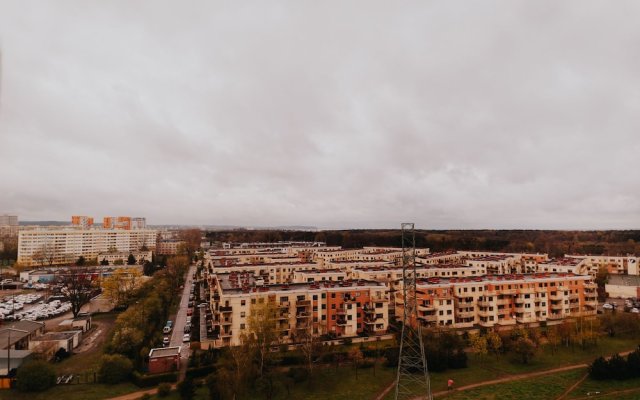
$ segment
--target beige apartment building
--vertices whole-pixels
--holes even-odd
[[[640,258],[633,255],[621,256],[614,256],[602,255],[598,256],[590,255],[566,255],[565,258],[580,259],[584,259],[588,273],[595,276],[600,268],[605,268],[610,274],[623,275],[640,275],[639,266]]]
[[[101,253],[105,253],[113,250],[125,252],[137,251],[144,247],[154,251],[156,244],[157,230],[138,230],[76,229],[38,229],[19,232],[18,247],[18,262],[24,266],[57,265],[71,263],[81,256],[88,258],[95,258]]]
[[[417,286],[418,292],[417,306],[419,322],[425,326],[446,326],[454,328],[495,327],[534,323],[545,321],[555,321],[570,317],[589,316],[596,314],[597,304],[596,285],[590,276],[561,273],[541,273],[537,274],[486,276],[467,278],[434,278],[420,279]],[[395,291],[396,314],[401,320],[403,308],[403,291]]]
[[[248,333],[248,320],[252,306],[264,302],[270,302],[277,309],[276,322],[280,337],[278,344],[295,343],[310,335],[316,336],[327,335],[334,338],[355,336],[362,333],[373,335],[383,334],[387,332],[389,320],[388,307],[388,288],[382,283],[367,281],[331,281],[304,283],[280,284],[264,286],[250,273],[216,273],[208,277],[211,294],[211,308],[214,314],[214,347],[234,346],[241,344],[241,335]]]

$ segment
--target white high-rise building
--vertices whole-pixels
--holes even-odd
[[[65,264],[73,262],[79,257],[94,258],[100,253],[116,250],[122,252],[137,251],[143,248],[150,250],[155,250],[156,244],[157,231],[146,229],[131,230],[111,229],[79,229],[69,230],[58,229],[54,230],[35,230],[23,231],[19,232],[18,251],[18,263],[28,266],[42,265]]]

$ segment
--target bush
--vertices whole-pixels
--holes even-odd
[[[211,365],[207,365],[209,366],[205,366],[192,368],[187,369],[186,374],[187,377],[196,378],[204,377],[210,374],[215,371],[215,366]]]
[[[21,366],[17,371],[17,386],[18,390],[26,392],[34,392],[43,391],[55,385],[56,381],[56,374],[54,369],[49,363],[42,361],[33,361]]]
[[[360,362],[358,366],[359,368],[364,369],[372,368],[374,365],[374,361],[370,360],[365,360],[361,362]]]
[[[127,358],[118,354],[112,355],[103,355],[100,362],[98,373],[100,382],[108,384],[116,384],[128,380],[131,376],[133,368],[132,362]]]
[[[170,394],[171,390],[171,384],[167,383],[161,383],[158,387],[158,391],[157,393],[158,397],[166,397]]]
[[[307,380],[309,376],[309,372],[306,368],[296,367],[291,367],[287,373],[287,376],[292,379],[295,383],[298,383],[303,382]]]
[[[192,378],[186,377],[183,381],[178,383],[177,387],[181,400],[192,400],[195,395],[195,386]]]
[[[147,375],[143,375],[135,371],[134,371],[132,375],[134,384],[140,387],[148,387],[155,386],[161,383],[166,382],[176,382],[178,379],[178,374],[174,372],[170,373],[163,374]]]

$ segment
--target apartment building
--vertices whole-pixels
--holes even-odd
[[[156,253],[160,255],[177,255],[180,249],[186,245],[185,241],[174,239],[168,239],[166,240],[162,239],[157,241],[156,246]]]
[[[136,217],[124,216],[114,217],[110,216],[103,218],[103,228],[106,229],[138,230],[142,230],[146,229],[146,218],[140,217]]]
[[[18,235],[19,225],[18,221],[18,217],[14,215],[2,214],[0,217],[0,237],[14,237]]]
[[[148,251],[142,251],[120,252],[110,252],[102,253],[98,254],[97,259],[99,263],[109,265],[113,265],[116,263],[121,263],[125,265],[127,264],[129,255],[133,255],[136,261],[136,265],[142,265],[146,261],[152,261],[152,251]]]
[[[565,273],[582,274],[584,275],[589,273],[589,266],[585,258],[567,257],[562,257],[564,258],[551,259],[545,262],[538,263],[537,272]]]
[[[434,278],[419,279],[417,285],[417,298],[418,320],[425,326],[448,326],[453,328],[496,327],[560,320],[569,317],[595,315],[597,306],[596,286],[591,276],[568,273],[541,273],[535,274],[488,275],[469,278]],[[395,291],[396,314],[402,319],[403,305],[403,291]]]
[[[157,232],[153,230],[117,230],[95,229],[54,229],[50,230],[38,229],[38,230],[19,231],[18,244],[18,262],[26,266],[67,264],[75,261],[78,257],[95,258],[101,253],[105,253],[113,250],[126,252],[137,251],[143,247],[154,250],[156,246],[156,238]]]
[[[79,227],[83,229],[88,229],[92,227],[94,222],[94,221],[93,217],[85,216],[72,216],[71,219],[71,225],[77,227]]]
[[[588,273],[595,276],[600,268],[606,268],[609,274],[626,275],[640,275],[639,266],[640,258],[633,255],[621,256],[615,256],[601,255],[597,256],[593,255],[565,255],[566,258],[575,259],[584,259]]]
[[[355,336],[361,333],[374,335],[386,333],[389,321],[388,306],[388,289],[384,284],[370,281],[332,281],[284,284],[261,286],[252,273],[216,273],[208,277],[211,294],[211,306],[214,316],[214,346],[219,347],[240,345],[241,335],[248,332],[248,319],[253,305],[269,301],[277,310],[277,328],[280,334],[280,343],[294,343],[309,333],[316,336],[325,335],[338,338]]]

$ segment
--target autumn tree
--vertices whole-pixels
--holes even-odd
[[[116,306],[128,304],[130,297],[141,281],[141,273],[138,269],[126,268],[119,268],[114,271],[111,276],[104,278],[101,285],[105,296],[107,298]]]
[[[134,255],[130,253],[127,260],[127,265],[136,265],[136,259]]]
[[[515,342],[513,350],[518,355],[519,355],[523,363],[526,364],[532,359],[535,354],[536,350],[535,345],[532,340],[528,338],[523,336],[523,337],[518,338]]]
[[[502,340],[499,334],[493,331],[487,333],[486,338],[489,351],[496,355],[496,358],[498,358],[502,349],[503,345]]]
[[[62,285],[62,292],[68,299],[71,304],[74,317],[77,317],[80,312],[82,307],[89,302],[92,296],[95,286],[87,269],[83,267],[70,267],[68,271],[58,276],[58,283]]]
[[[486,337],[479,334],[472,334],[470,337],[470,344],[474,351],[479,357],[481,360],[488,352],[488,345]]]
[[[357,347],[353,347],[349,352],[348,355],[349,359],[350,359],[355,370],[355,375],[357,381],[358,378],[358,369],[363,359],[363,355],[361,350]]]
[[[270,350],[271,346],[279,344],[279,338],[277,326],[277,314],[279,310],[275,302],[263,298],[259,298],[256,304],[252,304],[250,310],[247,320],[247,331],[243,336],[243,342],[249,347],[249,351],[254,352],[258,370],[258,375],[262,377],[265,371],[265,367],[269,360],[271,354]]]
[[[185,249],[189,258],[189,260],[193,259],[193,256],[196,250],[200,248],[202,237],[202,233],[200,229],[186,229],[179,232],[179,237],[185,244]]]

